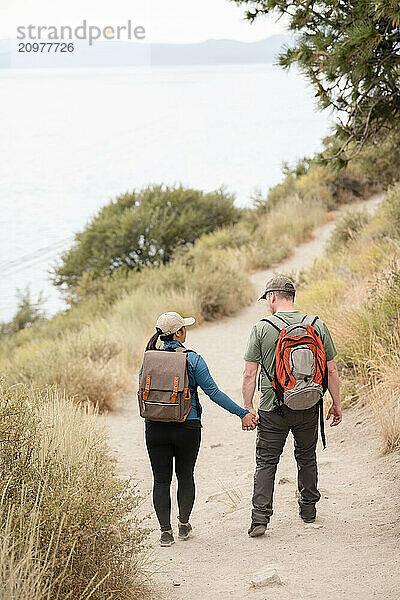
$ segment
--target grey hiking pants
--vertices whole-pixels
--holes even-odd
[[[283,417],[275,412],[259,411],[259,421],[256,445],[256,471],[254,477],[252,523],[267,524],[273,512],[273,498],[276,469],[289,432],[291,430],[294,437],[294,455],[297,463],[298,475],[299,505],[303,516],[311,516],[315,511],[315,504],[320,498],[320,494],[317,488],[317,471],[316,448],[318,433],[318,405],[306,410],[292,410],[283,405]]]

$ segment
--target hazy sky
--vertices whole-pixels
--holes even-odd
[[[127,19],[131,19],[134,25],[143,25],[147,31],[147,41],[152,42],[192,42],[201,41],[211,38],[228,38],[246,41],[253,41],[265,38],[275,33],[282,33],[286,30],[283,21],[276,22],[270,18],[262,20],[253,26],[243,19],[245,9],[228,0],[14,0],[1,0],[0,11],[0,37],[14,37],[17,25],[77,25],[85,19],[98,26],[125,24]]]

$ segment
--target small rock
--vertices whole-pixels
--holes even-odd
[[[250,503],[250,501],[248,506],[241,507],[229,512],[222,517],[222,521],[225,523],[232,523],[230,522],[236,523],[239,517],[248,513],[249,512],[251,507],[249,509]],[[237,514],[240,513],[239,515]]]
[[[283,477],[279,479],[278,484],[282,485],[288,483],[293,484],[295,483],[294,480],[291,479],[287,477]]]
[[[309,524],[305,524],[305,528],[308,529],[319,529],[323,528],[323,525],[320,523],[313,523]]]
[[[179,582],[175,582],[174,580],[173,585],[175,587],[180,587],[181,584]]]
[[[282,582],[275,567],[266,567],[252,575],[250,582],[251,587],[258,588],[277,585],[282,585]]]
[[[220,447],[224,446],[223,445],[222,443],[217,443],[215,444],[211,444],[210,447],[212,449]]]
[[[325,465],[337,462],[337,459],[332,457],[322,457],[318,459],[318,464],[321,465]]]

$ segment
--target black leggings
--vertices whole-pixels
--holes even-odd
[[[188,428],[186,423],[170,423],[146,421],[146,443],[154,477],[153,498],[153,503],[162,531],[167,531],[171,529],[171,505],[170,488],[173,471],[173,460],[175,456],[175,471],[178,482],[177,498],[179,510],[179,520],[184,523],[188,522],[194,504],[195,494],[194,469],[200,446],[201,438],[201,428]]]

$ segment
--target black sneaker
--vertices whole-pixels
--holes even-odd
[[[304,523],[311,523],[315,522],[316,518],[316,510],[315,506],[311,505],[308,505],[307,508],[304,506],[299,508],[299,514]]]
[[[251,537],[257,537],[261,536],[265,534],[267,528],[267,524],[265,524],[251,523],[251,525],[248,531],[248,535]]]
[[[171,533],[167,531],[163,531],[161,534],[160,541],[160,546],[163,547],[170,547],[175,541],[172,533]]]
[[[190,524],[184,525],[179,523],[178,528],[178,538],[181,540],[187,540],[190,536],[192,532],[192,528]]]

